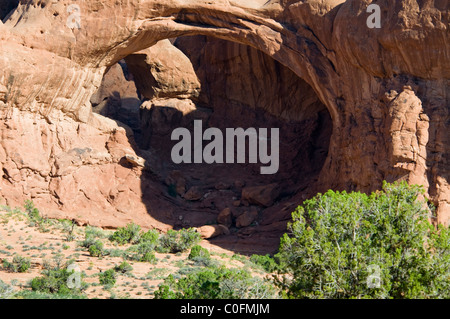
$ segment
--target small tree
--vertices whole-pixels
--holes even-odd
[[[188,257],[189,260],[192,260],[199,257],[208,259],[210,258],[210,254],[208,250],[205,248],[200,246],[200,245],[197,245],[193,246],[190,253]]]
[[[116,271],[113,269],[109,269],[99,274],[99,281],[102,285],[111,287],[115,285],[117,276]]]
[[[281,238],[279,258],[286,266],[285,272],[289,275],[275,281],[282,290],[287,297],[294,298],[450,298],[450,232],[448,227],[440,226],[436,228],[429,223],[429,210],[423,201],[418,200],[419,195],[423,194],[423,189],[418,186],[409,186],[403,182],[394,184],[384,183],[382,192],[377,192],[370,195],[355,192],[351,193],[330,191],[305,202],[292,214],[293,220],[288,226],[289,232]]]
[[[90,244],[88,251],[89,249],[90,256],[95,257],[100,257],[102,256],[104,252],[103,249],[103,244],[100,240],[96,240],[91,246]]]
[[[140,226],[133,223],[129,223],[126,227],[122,227],[118,229],[111,235],[109,239],[113,242],[117,242],[120,245],[124,245],[128,243],[138,243],[140,240],[140,230],[141,230]]]
[[[160,246],[157,249],[161,252],[169,252],[174,253],[187,251],[201,240],[201,235],[196,231],[192,228],[187,229],[182,229],[178,231],[172,230],[168,230],[166,234],[162,235],[159,242]]]

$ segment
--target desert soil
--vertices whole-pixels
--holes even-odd
[[[0,279],[7,284],[12,284],[16,290],[31,289],[29,283],[32,279],[41,275],[45,262],[53,262],[59,257],[66,261],[73,259],[86,276],[82,280],[90,285],[84,292],[88,298],[98,298],[102,299],[113,298],[143,298],[147,299],[154,298],[154,292],[169,274],[180,274],[180,270],[185,271],[195,266],[193,262],[188,259],[189,252],[174,254],[154,252],[158,262],[154,264],[143,262],[127,261],[133,268],[130,274],[118,275],[116,284],[110,289],[99,284],[99,273],[112,268],[124,261],[122,257],[105,256],[101,257],[91,257],[87,249],[80,246],[79,242],[85,239],[85,227],[75,226],[73,234],[75,238],[68,242],[66,238],[68,233],[64,230],[60,221],[52,219],[49,224],[41,228],[31,223],[23,212],[2,212],[0,214]],[[248,257],[240,255],[237,261],[233,252],[214,245],[203,239],[200,245],[209,250],[212,258],[229,267],[243,267],[247,264]],[[11,262],[15,254],[31,259],[31,267],[26,273],[17,273],[9,271],[2,265],[4,260]],[[131,245],[118,246],[111,243],[107,238],[103,238],[104,249],[113,248],[124,250]],[[105,236],[113,233],[113,230],[102,230]],[[263,275],[263,272],[256,269],[251,269],[256,274]]]

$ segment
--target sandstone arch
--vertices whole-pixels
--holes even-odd
[[[68,17],[67,8],[76,2],[68,0],[55,3],[48,1],[22,1],[15,13],[5,23],[5,31],[10,26],[14,26],[5,38],[13,41],[18,35],[15,30],[25,29],[30,35],[21,39],[25,46],[37,50],[45,50],[51,60],[63,60],[59,62],[46,62],[57,67],[63,63],[76,69],[73,76],[86,77],[81,85],[94,87],[99,85],[100,76],[106,68],[132,53],[149,47],[163,39],[196,34],[208,35],[248,45],[258,49],[284,64],[311,85],[328,108],[335,121],[339,121],[334,99],[338,92],[326,92],[334,89],[330,84],[333,80],[337,80],[333,64],[324,54],[325,48],[312,36],[299,36],[262,12],[252,12],[240,6],[247,2],[243,1],[231,4],[226,1],[220,1],[213,4],[206,1],[191,2],[187,5],[169,2],[160,4],[150,1],[132,4],[125,0],[112,5],[100,1],[81,1],[77,4],[81,7],[81,29],[71,29],[66,25]],[[54,74],[55,79],[49,80],[64,84],[71,75],[66,70],[65,75]],[[78,119],[86,121],[88,110],[82,110],[80,106]],[[72,104],[67,104],[60,109],[72,109]],[[114,16],[114,21],[103,17]],[[25,17],[33,17],[32,23]],[[8,65],[7,55],[4,63]],[[84,68],[84,72],[76,68]]]
[[[82,141],[93,144],[109,142],[109,147],[102,152],[74,152],[81,163],[104,164],[111,170],[117,170],[112,163],[124,153],[123,133],[111,123],[92,114],[89,99],[99,85],[105,70],[120,59],[165,38],[196,34],[211,35],[251,46],[264,52],[289,68],[311,85],[332,116],[334,129],[329,153],[317,187],[370,191],[379,187],[382,180],[391,181],[401,179],[425,185],[429,197],[438,207],[438,222],[447,222],[450,213],[449,208],[449,103],[448,89],[450,80],[449,47],[449,10],[447,1],[405,0],[376,2],[382,7],[383,21],[381,29],[368,29],[366,24],[368,0],[246,1],[125,1],[81,1],[21,0],[18,8],[0,27],[0,106],[2,110],[3,143],[0,160],[5,182],[1,193],[11,202],[38,195],[27,188],[33,178],[39,181],[38,194],[46,193],[44,201],[53,202],[59,209],[70,211],[66,204],[59,202],[54,179],[62,154],[69,154],[70,147]],[[82,10],[81,30],[67,28],[67,6],[78,3]],[[18,149],[6,144],[9,139],[13,144],[28,143],[37,159],[28,161]],[[12,136],[14,130],[35,137],[33,144]],[[75,134],[79,140],[75,143],[69,134]],[[139,178],[139,171],[135,169],[134,178]],[[59,147],[49,147],[56,140]],[[78,165],[76,170],[87,169]]]

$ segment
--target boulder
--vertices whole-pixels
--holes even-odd
[[[218,190],[226,190],[230,188],[230,185],[223,182],[219,182],[215,185],[215,189]]]
[[[137,88],[143,97],[150,100],[156,98],[192,98],[198,96],[201,86],[191,62],[185,55],[168,40],[161,40],[153,46],[146,49],[127,56],[125,60],[131,73],[137,84]]]
[[[200,188],[196,186],[193,186],[185,193],[183,197],[187,200],[190,201],[196,201],[200,200],[203,196],[204,195],[203,192],[201,192]]]
[[[217,223],[220,224],[221,224],[229,228],[232,224],[232,213],[230,208],[225,208],[225,209],[221,211],[217,217]]]
[[[280,171],[284,167],[286,179],[298,171],[289,168],[304,168],[317,175],[302,175],[292,181],[293,198],[300,199],[305,188],[312,194],[332,188],[370,192],[381,188],[383,180],[394,181],[403,180],[424,186],[426,197],[436,204],[437,223],[449,223],[449,175],[450,141],[448,116],[450,67],[448,33],[449,19],[447,1],[378,1],[383,16],[381,29],[370,29],[367,24],[369,1],[318,0],[300,1],[138,1],[78,1],[81,11],[81,30],[67,24],[67,8],[74,0],[44,1],[2,1],[0,32],[0,165],[2,173],[0,196],[9,206],[22,205],[25,199],[34,198],[43,210],[59,212],[59,215],[101,223],[108,218],[118,224],[134,219],[153,224],[160,203],[143,204],[155,200],[155,187],[142,187],[150,183],[139,168],[125,168],[118,162],[126,154],[133,154],[132,143],[111,143],[112,123],[93,115],[90,99],[101,85],[106,71],[123,58],[130,56],[128,64],[142,66],[133,75],[145,98],[186,98],[206,104],[218,103],[213,124],[222,124],[225,118],[232,118],[236,127],[253,124],[241,110],[258,112],[263,109],[273,116],[288,121],[304,121],[303,132],[297,131],[296,139],[311,138],[312,153],[297,157],[297,149],[280,163]],[[77,166],[65,161],[71,150],[85,148],[109,153],[108,160]],[[279,192],[264,188],[243,190],[243,199],[264,206],[274,204]],[[122,183],[129,189],[110,199],[109,194]],[[189,51],[189,43],[195,48],[189,57],[193,65],[180,53]],[[166,40],[172,38],[182,39],[177,49]],[[54,172],[67,169],[74,169],[73,173],[60,176]],[[182,35],[202,35],[197,43]],[[139,52],[155,45],[156,52]],[[114,108],[121,97],[114,94]],[[18,9],[9,16],[8,11],[17,5]],[[195,77],[202,73],[202,81]]]
[[[242,189],[242,200],[247,201],[252,204],[255,204],[267,207],[273,205],[274,201],[277,199],[280,194],[280,186],[276,183],[271,184],[259,186],[249,186]]]
[[[240,228],[249,226],[250,225],[255,221],[258,216],[258,212],[255,210],[251,210],[245,212],[236,219],[236,227]]]
[[[206,225],[197,228],[197,232],[199,232],[200,233],[202,238],[207,239],[213,238],[222,235],[227,235],[230,233],[228,228],[223,225]]]

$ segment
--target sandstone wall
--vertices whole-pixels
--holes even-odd
[[[67,28],[68,7],[73,1],[21,0],[18,8],[4,24],[0,24],[0,108],[1,108],[1,127],[0,165],[3,172],[0,194],[10,204],[22,202],[24,198],[40,199],[42,204],[73,216],[84,204],[76,204],[70,198],[79,198],[80,203],[86,203],[83,210],[88,216],[96,216],[100,209],[106,217],[121,212],[129,219],[128,211],[147,212],[147,206],[137,210],[139,191],[134,191],[135,200],[120,201],[126,208],[116,206],[108,197],[111,191],[105,184],[125,188],[125,194],[133,194],[133,185],[139,182],[140,166],[125,166],[118,164],[125,155],[136,156],[124,140],[114,141],[120,155],[108,148],[108,141],[118,134],[125,136],[113,123],[92,114],[89,98],[99,88],[105,70],[126,56],[150,46],[163,39],[197,34],[231,41],[256,48],[287,67],[314,90],[316,96],[329,112],[334,125],[329,151],[316,189],[329,188],[370,191],[379,188],[382,180],[404,180],[425,185],[427,194],[438,207],[438,221],[447,222],[450,216],[449,164],[449,103],[448,88],[450,87],[449,2],[444,0],[389,0],[376,1],[382,9],[382,29],[368,29],[366,9],[371,0],[328,1],[81,1],[81,29]],[[89,193],[101,197],[91,206],[85,186],[96,190]],[[74,169],[63,182],[61,170]],[[91,149],[80,153],[78,149]]]

